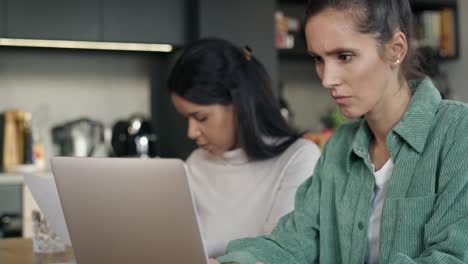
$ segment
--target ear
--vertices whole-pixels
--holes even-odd
[[[407,54],[408,49],[408,45],[406,36],[402,31],[398,31],[394,33],[392,38],[388,41],[387,45],[387,49],[389,57],[390,62],[393,67],[396,67],[403,62]]]

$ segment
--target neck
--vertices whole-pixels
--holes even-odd
[[[406,81],[401,84],[397,81],[388,88],[389,93],[385,97],[386,99],[378,103],[376,107],[365,116],[367,122],[373,133],[376,143],[382,143],[385,145],[387,136],[390,131],[399,121],[405,112],[411,98],[411,91]]]

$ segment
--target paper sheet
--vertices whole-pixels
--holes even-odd
[[[24,175],[24,180],[26,184],[29,188],[40,209],[41,209],[45,216],[48,222],[50,227],[59,237],[65,245],[71,245],[71,243],[62,208],[59,197],[54,178],[52,175],[45,176],[41,176],[30,174],[26,174],[28,175]]]

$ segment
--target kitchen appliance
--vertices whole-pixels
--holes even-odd
[[[4,185],[0,184],[0,239],[7,237],[18,237],[22,235],[22,221],[23,219],[21,214],[22,208],[22,204],[21,200],[23,187],[19,184],[10,184]]]
[[[142,115],[133,115],[127,120],[121,120],[115,123],[112,130],[112,138],[111,142],[114,155],[118,157],[136,157],[145,158],[158,156],[158,138],[150,121]]]
[[[88,157],[93,156],[97,148],[104,144],[104,126],[101,122],[89,119],[90,118],[81,118],[79,119],[70,121],[52,128],[52,141],[58,148],[59,156],[69,156]]]
[[[0,238],[15,237],[20,237],[22,234],[22,219],[20,214],[18,213],[4,213],[0,215]]]

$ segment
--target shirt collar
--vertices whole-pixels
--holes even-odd
[[[398,123],[394,127],[387,137],[387,142],[389,142],[389,138],[393,132],[397,134],[413,148],[420,153],[423,151],[430,128],[433,120],[441,101],[441,97],[440,94],[433,84],[429,77],[421,80],[410,81],[409,84],[414,93],[411,99],[406,111]],[[365,119],[363,117],[360,121],[359,127],[354,137],[351,150],[358,156],[364,159],[369,155],[368,150],[372,133]]]
[[[238,148],[236,149],[224,152],[222,155],[217,157],[220,161],[226,165],[241,165],[249,162],[248,156],[242,148]]]
[[[412,81],[409,83],[414,92],[412,98],[404,115],[392,130],[401,137],[413,148],[420,154],[423,150],[436,113],[441,102],[441,98],[440,94],[433,84],[430,78],[426,78],[418,81]]]

